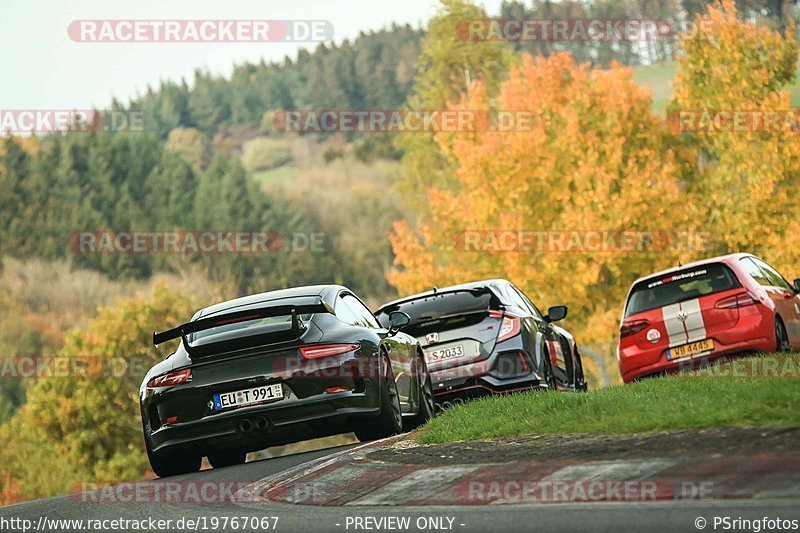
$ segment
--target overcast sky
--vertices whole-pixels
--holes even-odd
[[[361,31],[376,30],[396,22],[416,26],[425,25],[438,6],[437,0],[172,0],[0,0],[0,38],[3,73],[0,83],[0,109],[68,109],[105,108],[114,96],[124,101],[163,79],[191,79],[195,68],[205,68],[216,73],[229,74],[234,64],[250,61],[282,59],[286,55],[294,57],[300,47],[314,48],[316,43],[98,43],[76,42],[70,39],[66,30],[72,21],[89,19],[162,20],[185,19],[268,19],[278,20],[299,19],[328,20],[334,25],[334,41],[355,37]],[[481,0],[490,15],[498,14],[501,0]]]

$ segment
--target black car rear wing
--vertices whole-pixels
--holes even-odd
[[[298,315],[320,313],[334,313],[333,309],[320,298],[312,304],[294,305],[290,304],[269,306],[232,312],[199,319],[183,324],[175,328],[159,333],[153,332],[153,345],[157,346],[168,341],[180,338],[189,356],[203,356],[257,346],[261,344],[281,342],[299,338],[305,328]],[[188,335],[228,324],[278,316],[291,316],[291,327],[280,331],[249,335],[245,335],[199,346],[191,346],[188,339]]]
[[[440,297],[444,295],[462,292],[470,293],[475,295],[486,294],[490,296],[489,308],[481,312],[485,312],[495,308],[499,309],[502,308],[503,303],[494,291],[489,287],[477,287],[475,288],[460,288],[449,290],[441,290],[423,293],[412,297],[402,299],[397,301],[383,306],[377,310],[375,314],[387,314],[400,308],[401,305],[418,300],[423,300],[436,297]]]

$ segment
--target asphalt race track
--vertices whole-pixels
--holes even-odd
[[[797,500],[768,499],[756,500],[684,500],[648,503],[598,503],[531,505],[506,505],[443,507],[328,507],[284,504],[238,505],[231,503],[155,503],[146,501],[101,503],[86,503],[80,494],[17,504],[0,508],[0,531],[34,531],[44,523],[39,520],[78,519],[147,519],[196,520],[195,529],[184,525],[182,529],[241,531],[323,532],[336,531],[461,531],[465,532],[598,531],[673,531],[724,530],[721,523],[714,527],[714,518],[761,520],[765,518],[800,519],[800,507]],[[348,447],[341,447],[260,461],[173,478],[167,481],[192,484],[231,481],[246,483],[276,475],[288,469]],[[211,519],[221,520],[225,517],[273,518],[268,527],[235,527],[229,522],[226,527],[212,527]],[[50,522],[50,527],[41,526],[39,530],[56,531],[56,527]],[[398,524],[397,517],[408,519],[407,526]],[[165,480],[152,480],[145,484],[165,484]],[[61,530],[76,531],[75,526]],[[175,524],[171,530],[180,530]]]

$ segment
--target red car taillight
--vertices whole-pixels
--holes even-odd
[[[154,388],[171,386],[191,381],[191,370],[189,368],[165,374],[151,379],[147,384],[147,388]]]
[[[328,344],[324,345],[314,345],[300,348],[301,355],[307,359],[312,359],[342,354],[353,351],[359,348],[360,344]]]
[[[744,307],[757,304],[760,302],[756,297],[749,293],[745,293],[729,297],[722,299],[716,303],[715,308],[720,309],[732,309]]]
[[[645,319],[640,320],[636,320],[622,324],[620,331],[620,337],[623,338],[633,335],[642,331],[650,326],[650,322]]]

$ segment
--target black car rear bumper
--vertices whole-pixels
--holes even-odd
[[[270,446],[287,444],[304,440],[349,432],[356,419],[379,415],[379,408],[375,403],[374,396],[363,392],[344,391],[301,400],[290,398],[267,404],[243,407],[206,416],[202,419],[164,425],[152,432],[148,423],[145,428],[151,451],[155,452],[168,448],[182,449],[203,455],[223,450],[257,451]]]

